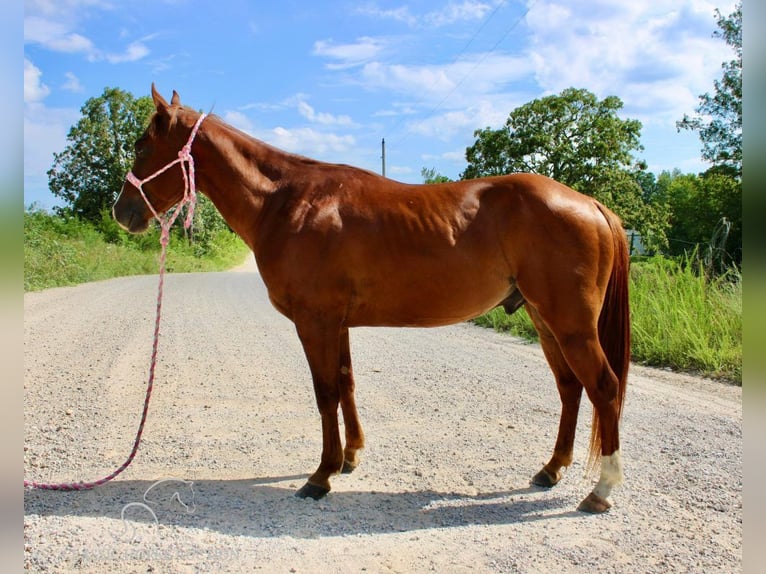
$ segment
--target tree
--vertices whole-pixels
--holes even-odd
[[[437,172],[435,168],[421,168],[421,175],[423,178],[425,184],[442,183],[447,183],[453,181],[448,177],[441,174]]]
[[[61,153],[55,153],[53,167],[48,171],[49,187],[52,193],[65,201],[70,212],[83,219],[95,222],[100,221],[104,212],[109,210],[122,186],[125,175],[132,165],[134,157],[133,145],[144,131],[154,110],[153,101],[148,97],[134,98],[130,93],[114,88],[107,87],[101,96],[87,100],[81,109],[82,117],[70,130],[67,137],[68,145]]]
[[[503,128],[478,130],[473,134],[479,138],[466,152],[468,167],[462,175],[463,179],[516,172],[532,172],[546,175],[590,195],[592,185],[604,172],[632,166],[634,162],[631,151],[642,149],[639,141],[641,124],[638,120],[622,120],[617,115],[623,104],[615,95],[599,101],[594,94],[584,89],[568,88],[559,95],[553,95],[534,100],[512,111]]]
[[[512,111],[501,129],[486,128],[475,132],[476,142],[466,150],[467,168],[460,177],[465,179],[518,172],[530,172],[546,175],[579,191],[598,199],[618,213],[626,225],[640,232],[647,247],[653,250],[662,249],[666,244],[667,210],[660,204],[645,201],[640,181],[644,175],[645,165],[635,160],[631,152],[642,149],[640,142],[641,123],[637,120],[619,118],[617,113],[622,107],[622,101],[617,96],[609,96],[599,101],[594,94],[584,89],[567,88],[561,94],[536,99]]]
[[[742,169],[742,6],[741,1],[729,17],[724,17],[716,10],[718,29],[713,36],[723,38],[726,43],[734,49],[735,58],[722,64],[723,74],[722,78],[714,82],[715,94],[707,93],[699,96],[699,103],[694,116],[685,115],[676,125],[679,130],[685,129],[698,131],[702,146],[702,158],[712,163],[714,167],[723,168],[737,177],[741,177]]]
[[[670,240],[669,252],[675,255],[696,251],[705,256],[721,270],[732,263],[740,263],[742,256],[742,218],[741,187],[738,181],[728,175],[711,170],[701,175],[683,174],[676,170],[671,172],[662,172],[657,181],[657,194],[663,197],[670,210],[670,220],[671,226],[668,233]]]

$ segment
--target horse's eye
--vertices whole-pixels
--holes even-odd
[[[141,138],[135,143],[134,148],[135,156],[138,158],[143,157],[147,155],[149,151],[149,146],[146,142],[144,138]]]

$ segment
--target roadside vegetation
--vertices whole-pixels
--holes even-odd
[[[658,256],[632,262],[630,288],[632,336],[632,358],[635,363],[688,372],[725,380],[735,384],[742,384],[742,287],[741,274],[735,270],[719,275],[709,276],[700,260],[691,256],[675,259]],[[537,334],[526,312],[522,309],[510,316],[501,308],[496,308],[475,320],[476,324],[518,336],[530,341],[537,341]]]
[[[141,235],[132,236],[119,229],[107,213],[98,225],[75,217],[63,217],[32,208],[24,213],[24,291],[34,291],[129,275],[158,273],[159,253],[159,231],[156,227]],[[244,261],[249,249],[234,233],[223,227],[211,232],[203,241],[198,239],[192,243],[178,232],[174,232],[169,248],[166,266],[168,272],[218,271],[227,269]]]

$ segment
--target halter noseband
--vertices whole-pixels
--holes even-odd
[[[141,180],[136,177],[132,171],[127,174],[126,180],[138,189],[148,208],[161,225],[162,231],[161,241],[165,242],[169,241],[169,229],[178,216],[183,205],[188,205],[187,215],[184,225],[188,229],[192,222],[195,204],[197,200],[195,179],[194,160],[190,150],[200,126],[207,114],[202,113],[193,127],[187,142],[178,153],[178,158],[172,161],[151,175]],[[163,219],[154,208],[142,189],[143,184],[153,179],[178,163],[180,164],[184,180],[184,194],[173,215]]]

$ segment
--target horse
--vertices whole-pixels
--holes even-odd
[[[145,132],[135,143],[135,161],[112,209],[116,222],[133,234],[146,230],[152,219],[175,206],[195,183],[252,251],[272,305],[293,322],[309,365],[321,421],[322,447],[319,466],[295,495],[319,500],[331,490],[330,477],[355,470],[366,441],[357,410],[348,330],[361,326],[429,327],[465,322],[501,305],[509,314],[523,306],[531,318],[560,395],[561,409],[557,438],[551,458],[531,480],[531,484],[551,488],[562,478],[562,469],[572,464],[576,423],[583,389],[594,406],[587,469],[601,468],[597,484],[578,506],[581,511],[600,514],[611,507],[610,493],[624,481],[619,432],[630,358],[629,255],[621,219],[601,203],[545,176],[523,173],[436,184],[404,184],[352,166],[317,161],[281,150],[241,132],[214,115],[207,116],[182,104],[175,89],[169,104],[151,84],[155,111]],[[339,432],[339,407],[345,423],[345,446]]]

